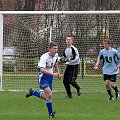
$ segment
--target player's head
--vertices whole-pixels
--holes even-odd
[[[111,42],[110,39],[106,39],[103,41],[103,45],[105,49],[109,50]]]
[[[73,44],[73,38],[70,36],[69,35],[66,39],[66,43],[68,47],[69,46]]]
[[[49,43],[49,44],[48,48],[51,55],[53,56],[57,53],[58,47],[57,43],[52,41]]]

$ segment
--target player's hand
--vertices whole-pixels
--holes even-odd
[[[118,63],[117,68],[120,68],[120,64],[119,65]]]
[[[58,77],[58,73],[56,72],[54,72],[53,75],[54,77]]]
[[[94,70],[97,70],[98,68],[98,66],[96,64],[94,67]]]
[[[64,63],[65,61],[65,57],[63,56],[61,57],[59,57],[58,60],[59,63]]]
[[[61,74],[56,72],[52,74],[54,75],[52,76],[59,78],[57,79],[61,79]]]
[[[58,79],[61,79],[62,77],[62,76],[59,72],[58,74]]]
[[[65,61],[66,62],[70,62],[71,59],[70,58],[66,58]]]

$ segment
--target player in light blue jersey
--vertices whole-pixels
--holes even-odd
[[[50,118],[54,118],[55,116],[55,112],[53,111],[52,102],[52,83],[53,77],[58,77],[56,78],[61,79],[61,74],[59,72],[57,63],[58,59],[58,55],[57,53],[58,47],[56,43],[54,42],[50,42],[49,45],[49,52],[46,53],[42,55],[38,64],[38,81],[40,88],[40,89],[44,90],[42,91],[38,91],[31,88],[30,88],[28,93],[26,94],[26,98],[30,97],[31,96],[35,96],[39,98],[44,99],[46,101],[46,105],[48,110],[48,113]]]
[[[117,87],[116,81],[116,77],[119,71],[120,65],[120,53],[115,49],[111,47],[110,46],[110,41],[111,40],[107,39],[105,41],[104,39],[103,46],[104,44],[104,49],[103,49],[99,52],[98,59],[95,65],[94,69],[97,70],[101,60],[103,60],[103,75],[106,88],[107,91],[109,96],[109,100],[114,100],[114,98],[112,94],[111,89],[112,87],[115,91],[115,94],[116,100],[119,96],[119,91]]]

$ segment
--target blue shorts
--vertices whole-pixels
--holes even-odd
[[[43,80],[39,83],[40,89],[43,89],[44,91],[44,89],[49,87],[52,91],[52,82],[48,82],[48,81]]]
[[[109,80],[113,82],[116,82],[116,77],[117,75],[116,74],[110,75],[105,74],[103,75],[104,81]]]
[[[38,78],[38,82],[40,89],[44,89],[43,90],[46,88],[48,88],[49,87],[52,91],[52,84],[53,76],[50,76],[44,75],[41,77],[39,73]]]

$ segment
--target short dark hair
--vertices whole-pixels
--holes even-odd
[[[55,42],[51,41],[49,44],[48,48],[51,48],[55,46],[57,46],[59,45]]]
[[[110,39],[106,39],[102,42],[107,42],[108,44],[112,44],[111,43]]]
[[[70,37],[73,41],[73,36],[69,36],[69,35],[65,38]]]

